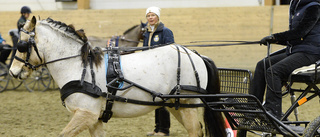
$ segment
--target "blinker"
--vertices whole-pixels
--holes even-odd
[[[29,43],[25,41],[22,40],[17,43],[17,47],[18,51],[22,53],[27,52],[29,47]]]

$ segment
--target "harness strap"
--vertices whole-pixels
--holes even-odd
[[[83,65],[83,69],[81,77],[81,81],[80,79],[81,83],[81,85],[83,85],[85,76],[87,71],[86,72],[87,62],[84,62]]]
[[[82,85],[81,86],[81,81],[77,80],[73,81],[71,81],[67,83],[60,89],[60,94],[62,103],[64,106],[64,100],[69,96],[74,93],[83,93],[95,98],[102,96],[102,92],[100,88],[97,86],[93,88],[91,83],[84,81]]]
[[[176,90],[172,90],[170,93],[171,95],[175,93],[174,92],[178,95],[180,94],[181,86],[180,88],[180,83],[181,67],[181,56],[179,47],[175,44],[174,44],[177,49],[178,56],[178,60],[177,75],[177,85],[175,87],[177,88],[173,88]],[[175,100],[175,109],[178,110],[180,106],[180,100],[181,99],[177,98]]]
[[[144,101],[132,99],[127,98],[119,96],[103,93],[103,95],[102,96],[112,99],[115,101],[129,103],[140,105],[155,106],[164,106],[169,107],[171,108],[176,106],[176,104],[174,103],[165,103],[165,101],[154,102],[148,101]],[[206,105],[202,104],[179,104],[180,107],[187,108],[192,108],[203,107]]]
[[[199,89],[200,91],[200,82],[199,75],[196,69],[193,61],[190,55],[186,49],[185,47],[181,46],[187,54],[191,63],[192,67],[194,71],[195,77],[197,82],[197,86]]]
[[[92,58],[93,57],[89,56],[90,63],[90,67],[92,80],[92,84],[93,88],[96,86],[95,75],[95,73],[93,69],[93,63]],[[90,53],[92,53],[91,51]]]
[[[195,92],[201,94],[208,94],[207,90],[206,90],[202,88],[201,87],[199,91],[199,88],[195,86],[185,85],[180,85],[180,87],[175,86],[171,91],[171,92],[175,92],[179,87],[181,91],[182,90]],[[171,95],[173,94],[168,94]]]
[[[30,42],[35,51],[37,55],[40,60],[41,63],[43,61],[41,57],[40,56],[39,52],[34,39],[34,38],[35,37],[30,35],[30,37],[28,41]],[[30,52],[31,54],[31,51]]]
[[[31,52],[31,49],[29,45],[28,50],[26,59],[26,63],[27,61],[30,65],[29,61]]]
[[[124,78],[122,73],[121,70],[119,60],[120,62],[119,55],[119,50],[111,50],[107,52],[109,59],[108,57],[107,80],[108,84],[107,85],[109,94],[113,95],[115,96],[117,92],[117,89],[113,88],[109,88],[108,85],[114,86],[117,87],[119,86],[119,83],[117,83],[118,80],[122,81],[123,77]],[[102,120],[104,122],[108,122],[108,120],[112,117],[113,113],[111,110],[112,110],[114,99],[110,98],[106,96],[107,101],[106,102],[106,107],[102,114],[101,118],[99,119]],[[115,71],[118,75],[117,75],[111,72],[113,72],[114,69]]]
[[[73,55],[75,56],[71,56],[67,57],[54,60],[46,62],[47,63],[38,64],[40,65],[36,65],[33,67],[37,68],[41,66],[45,66],[45,65],[60,61],[69,59],[81,56],[82,55]]]
[[[20,58],[16,56],[14,58],[19,61],[25,64],[25,66],[27,66],[32,69],[35,69],[35,67],[27,61]]]
[[[112,81],[107,83],[106,87],[108,87],[108,89],[121,90],[125,90],[129,88],[134,86],[135,87],[140,89],[148,93],[150,93],[153,98],[154,101],[156,97],[160,97],[162,94],[148,89],[140,85],[129,80],[124,78],[125,79],[121,79],[124,82],[128,83],[130,85],[120,88],[119,88],[115,86],[112,86],[116,84],[117,84],[120,79],[120,78],[117,78],[113,80]]]

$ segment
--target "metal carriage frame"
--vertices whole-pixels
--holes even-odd
[[[242,137],[246,136],[246,132],[248,131],[261,136],[275,136],[277,133],[285,136],[292,136],[296,137],[301,136],[309,137],[314,136],[320,136],[320,116],[313,120],[312,122],[308,121],[299,121],[297,108],[305,103],[318,96],[320,97],[320,91],[317,86],[320,82],[318,68],[320,65],[320,61],[315,63],[315,69],[309,71],[290,75],[289,80],[285,80],[284,85],[287,88],[283,92],[283,96],[290,95],[291,102],[292,106],[287,110],[280,120],[279,120],[265,110],[261,102],[256,97],[249,94],[250,86],[252,79],[252,74],[249,70],[237,69],[219,68],[219,75],[221,82],[221,90],[222,94],[198,96],[198,95],[172,96],[168,95],[164,97],[179,98],[187,98],[198,97],[196,98],[209,97],[214,98],[219,101],[208,103],[212,111],[223,112],[233,130],[238,130],[238,136]],[[296,89],[291,86],[295,83],[304,83],[308,86],[304,89]],[[293,113],[295,116],[295,121],[286,121],[287,117]],[[294,97],[296,93],[301,93],[298,98]],[[304,124],[304,127],[299,126]]]
[[[273,116],[273,115],[266,111],[261,102],[254,96],[249,94],[250,86],[252,79],[252,73],[248,70],[242,69],[222,68],[218,68],[221,87],[221,94],[203,94],[185,95],[181,94],[177,95],[158,95],[158,97],[165,99],[197,98],[202,99],[203,104],[195,104],[191,106],[180,104],[180,107],[209,107],[213,111],[218,112],[222,112],[226,118],[233,130],[238,130],[238,136],[245,137],[247,131],[265,137],[270,136],[274,136],[277,134],[288,136],[298,137],[303,135],[309,137],[316,135],[319,136],[320,132],[319,128],[320,126],[320,117],[316,118],[313,122],[305,121],[288,121],[279,120]],[[299,80],[308,84],[308,86],[305,90],[289,88],[283,92],[283,95],[289,94],[294,96],[294,92],[303,92],[297,99],[292,102],[292,105],[281,119],[287,118],[299,105],[295,105],[299,102],[309,93],[314,93],[308,99],[308,101],[316,96],[320,95],[319,90],[316,86],[316,81],[312,83]],[[152,102],[141,105],[156,105],[160,106],[177,107],[172,103],[163,103]],[[123,98],[121,99],[114,96],[110,96],[118,101],[125,101],[129,103],[139,103]],[[210,102],[206,102],[203,98],[211,98],[218,101]],[[304,74],[300,74],[296,75],[293,75],[292,78],[299,78],[306,75]],[[311,76],[317,74],[313,72]],[[298,126],[304,124],[305,127]],[[308,124],[314,126],[307,127]],[[296,79],[295,82],[299,82]]]

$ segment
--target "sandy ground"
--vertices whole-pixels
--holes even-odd
[[[0,94],[0,137],[45,137],[58,136],[59,132],[64,128],[71,118],[71,115],[61,104],[59,91],[33,92],[31,93],[27,91],[21,90],[19,91],[7,91]],[[140,117],[128,119],[111,119],[104,127],[108,137],[119,137],[131,136],[136,137],[145,136],[146,133],[153,130],[154,122],[154,112],[145,115]],[[171,115],[172,121],[171,135],[179,137],[186,136],[186,131]],[[85,131],[78,136],[82,137],[90,136],[88,131]]]
[[[24,86],[18,89],[20,90],[12,91],[6,91],[0,94],[0,137],[46,137],[57,136],[62,129],[63,129],[70,119],[71,115],[61,104],[59,92],[57,90],[53,90],[44,92],[29,92],[24,90]],[[108,137],[123,137],[127,136],[138,137],[145,136],[146,132],[151,131],[154,125],[154,114],[153,112],[140,117],[128,119],[112,119],[104,127]],[[300,116],[301,120],[311,120],[318,116],[320,111],[319,104],[319,98],[315,98],[301,107],[300,109]],[[171,116],[172,121],[171,136],[178,137],[188,136],[186,130]],[[288,98],[284,98],[284,108],[289,107],[289,102]],[[89,136],[88,131],[85,131],[78,136],[85,137]],[[290,120],[294,119],[291,115]],[[255,137],[252,134],[248,136]]]

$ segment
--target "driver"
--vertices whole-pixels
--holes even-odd
[[[23,6],[21,9],[20,14],[21,12],[21,17],[19,19],[17,23],[18,32],[20,32],[20,30],[24,25],[29,17],[30,16],[31,10],[28,6]]]
[[[266,97],[264,106],[267,111],[279,119],[281,118],[282,100],[281,87],[282,89],[282,81],[287,80],[290,74],[296,69],[301,67],[310,65],[314,63],[320,59],[320,3],[319,5],[320,0],[291,0],[290,9],[289,30],[264,37],[260,42],[260,44],[267,45],[267,43],[275,43],[279,44],[286,45],[286,51],[270,56],[271,68],[269,65],[269,58],[264,59],[257,63],[253,80],[253,83],[251,84],[250,93],[254,95],[262,102],[264,94],[266,88]]]

